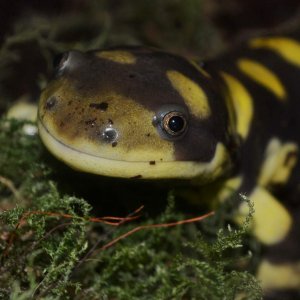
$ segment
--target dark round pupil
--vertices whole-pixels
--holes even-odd
[[[174,116],[170,118],[168,124],[170,130],[176,133],[180,131],[184,128],[184,123],[185,125],[184,119],[180,116]]]

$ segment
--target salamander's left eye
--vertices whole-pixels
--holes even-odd
[[[60,54],[56,56],[53,63],[55,74],[55,76],[60,76],[77,68],[81,66],[82,65],[86,65],[86,59],[83,53],[79,51],[75,50],[72,50],[67,52]]]
[[[59,75],[63,70],[66,67],[69,55],[69,52],[64,52],[66,53],[63,53],[56,55],[53,61],[53,65],[56,73]]]
[[[176,105],[164,105],[160,109],[156,114],[153,119],[153,124],[157,129],[161,137],[165,139],[170,140],[178,139],[184,136],[187,131],[188,127],[188,114],[187,110],[183,107]]]
[[[169,135],[174,136],[178,136],[185,132],[187,126],[187,122],[184,115],[182,113],[174,111],[173,111],[166,114],[163,119],[163,128]]]

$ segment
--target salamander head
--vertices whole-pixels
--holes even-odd
[[[209,79],[198,66],[180,57],[152,49],[135,47],[137,48],[116,48],[109,50],[87,52],[71,51],[63,55],[57,65],[55,78],[43,92],[40,98],[38,118],[40,135],[47,148],[57,157],[75,169],[96,174],[119,177],[166,178],[191,178],[198,177],[204,181],[211,180],[223,173],[230,161],[228,150],[228,117],[225,105],[213,87]]]

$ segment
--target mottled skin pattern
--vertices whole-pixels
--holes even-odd
[[[178,56],[152,49],[136,47],[124,47],[85,53],[73,51],[63,57],[58,66],[56,76],[42,94],[39,106],[39,125],[42,139],[51,152],[74,168],[88,172],[116,177],[177,178],[195,179],[199,185],[222,179],[224,190],[229,186],[249,196],[256,208],[253,234],[264,244],[268,245],[264,262],[257,273],[266,291],[276,289],[300,289],[300,272],[296,266],[300,265],[299,210],[299,183],[300,165],[297,159],[300,140],[300,113],[299,90],[300,66],[300,46],[297,42],[297,36],[292,36],[288,37],[265,37],[254,47],[247,43],[236,50],[204,65],[204,69],[196,64]],[[169,135],[162,120],[171,112],[179,114],[183,118],[185,126],[180,134]],[[260,72],[261,78],[254,78],[253,70]],[[219,198],[217,188],[215,197]],[[242,70],[240,58],[244,64]]]
[[[121,161],[162,162],[193,162],[209,164],[215,155],[217,143],[224,145],[224,151],[228,150],[226,161],[222,159],[220,169],[227,170],[225,165],[229,165],[234,141],[228,130],[228,116],[226,106],[221,100],[210,80],[203,75],[195,66],[183,58],[160,51],[141,48],[120,48],[110,51],[118,56],[126,51],[134,57],[134,62],[123,63],[102,57],[99,51],[83,53],[73,51],[69,55],[66,64],[42,94],[39,109],[39,119],[49,132],[62,143],[78,150],[92,155]],[[171,83],[166,74],[170,70],[182,74],[186,80],[190,80],[191,90],[199,86],[204,95],[209,101],[209,115],[205,115],[205,106],[202,115],[195,115],[191,108],[194,104],[201,106],[201,99],[196,99],[197,103],[193,103],[193,94],[189,106],[180,93]],[[163,132],[159,133],[153,124],[153,118],[162,111],[167,111],[174,108],[185,114],[188,127],[184,135],[177,137],[169,136]],[[104,130],[111,126],[116,132],[119,137],[111,142],[102,138]],[[160,174],[152,167],[154,176]],[[123,176],[121,172],[112,176]],[[170,172],[170,177],[176,176]],[[208,177],[212,177],[209,170]],[[101,173],[100,169],[95,173]]]
[[[53,114],[58,131],[68,139],[73,139],[82,136],[97,140],[97,130],[99,125],[106,125],[110,122],[118,122],[120,117],[114,117],[109,111],[116,109],[121,115],[125,114],[131,130],[147,120],[141,120],[139,115],[126,106],[125,100],[120,104],[121,99],[115,100],[115,94],[132,100],[153,113],[157,112],[163,105],[179,105],[187,109],[184,99],[172,86],[166,75],[166,71],[171,69],[179,72],[190,78],[206,90],[212,111],[212,117],[206,120],[202,120],[190,113],[189,125],[190,129],[185,137],[174,142],[175,160],[210,161],[214,153],[216,141],[228,144],[228,137],[222,128],[226,128],[227,119],[226,110],[215,91],[215,86],[192,65],[183,58],[163,52],[140,48],[125,49],[136,57],[136,64],[123,64],[98,57],[96,52],[83,53],[75,52],[78,65],[75,70],[66,71],[62,77],[58,77],[46,91],[47,95],[52,95],[52,90],[61,85],[68,100],[58,98],[55,105],[51,107],[51,111],[59,110],[59,114]],[[151,136],[146,138],[141,137],[141,144],[151,144],[158,141]],[[135,151],[138,146],[137,138],[132,138],[128,147],[132,147],[131,151]],[[104,103],[108,106],[104,108],[90,105],[94,103]],[[198,133],[200,128],[202,134]],[[43,118],[43,112],[40,117]]]
[[[300,112],[299,89],[300,67],[291,64],[281,58],[275,52],[265,49],[251,49],[244,47],[230,53],[221,57],[215,61],[207,63],[207,68],[213,72],[223,70],[231,74],[242,82],[252,96],[254,105],[254,110],[253,121],[249,124],[250,128],[249,134],[246,140],[240,146],[241,168],[247,176],[247,181],[243,183],[243,188],[248,190],[254,185],[263,161],[262,151],[266,148],[268,143],[272,137],[277,136],[283,141],[295,141],[300,144]],[[238,57],[243,57],[252,59],[263,64],[273,71],[281,80],[283,85],[288,92],[286,101],[280,101],[268,90],[248,77],[239,70],[236,63]],[[299,182],[300,166],[299,162],[294,169],[291,177],[286,184],[291,184],[295,187]]]
[[[240,174],[247,174],[238,190],[249,195],[257,183],[262,164],[265,159],[264,152],[272,138],[277,137],[284,143],[294,141],[298,146],[300,142],[300,112],[299,89],[300,67],[290,63],[283,59],[276,53],[270,50],[261,48],[257,49],[252,49],[246,46],[229,53],[212,62],[207,62],[207,71],[214,73],[216,69],[228,72],[241,81],[252,96],[253,102],[254,112],[248,136],[241,144],[239,152],[239,167],[237,172]],[[270,258],[277,262],[290,262],[291,258],[300,260],[300,238],[294,238],[300,235],[299,229],[300,227],[299,211],[300,183],[299,179],[300,169],[299,161],[291,171],[291,175],[284,184],[275,184],[271,182],[267,187],[272,192],[279,195],[278,199],[283,202],[293,216],[294,224],[293,228],[290,233],[282,243],[273,247],[270,250]],[[283,101],[278,100],[275,95],[264,87],[252,80],[239,69],[236,62],[239,57],[248,58],[261,63],[275,73],[282,83],[287,93],[287,98]],[[290,158],[298,156],[298,150],[289,152],[284,163],[288,164]]]

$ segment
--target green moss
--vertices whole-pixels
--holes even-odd
[[[174,206],[174,195],[170,194],[165,212],[153,218],[149,217],[114,228],[103,224],[92,224],[89,220],[91,206],[84,200],[67,194],[63,195],[51,177],[54,172],[52,164],[47,162],[38,137],[26,135],[23,130],[26,123],[1,119],[0,124],[0,174],[14,184],[17,194],[13,193],[9,187],[1,184],[0,197],[2,238],[0,240],[1,262],[0,275],[0,296],[4,299],[63,299],[183,299],[234,299],[237,294],[244,294],[246,299],[261,299],[261,290],[256,280],[250,273],[240,270],[239,266],[250,260],[241,250],[249,222],[249,218],[240,230],[214,228],[209,232],[199,228],[198,224],[192,224],[167,228],[144,229],[120,241],[108,249],[102,251],[98,249],[113,239],[141,224],[155,224],[188,218],[188,216],[176,210]],[[61,217],[36,214],[30,215],[25,223],[16,230],[14,229],[24,212],[41,211],[69,214],[77,217],[70,219]],[[15,238],[8,249],[8,235],[15,233]],[[215,221],[210,220],[209,224],[218,224],[220,216],[218,214]],[[250,219],[254,211],[250,205]],[[91,256],[86,256],[90,250]]]

